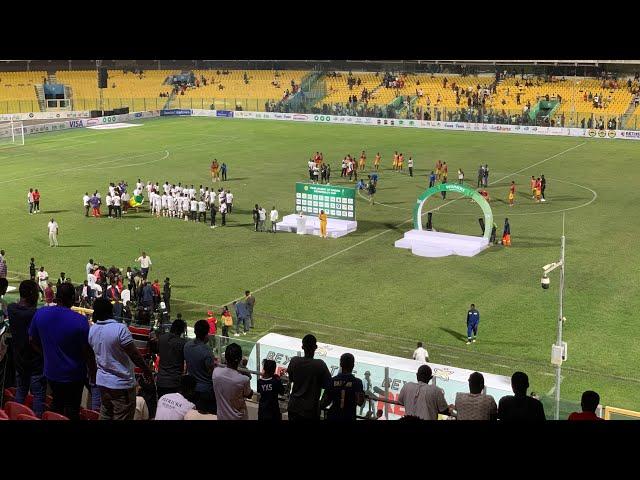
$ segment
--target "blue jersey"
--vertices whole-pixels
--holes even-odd
[[[467,323],[470,324],[476,324],[478,323],[480,319],[480,315],[477,309],[471,309],[468,311],[467,318]]]

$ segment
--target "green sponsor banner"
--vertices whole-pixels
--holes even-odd
[[[414,228],[418,230],[423,230],[422,225],[422,211],[425,201],[431,196],[442,192],[443,191],[459,193],[474,200],[481,208],[484,215],[485,225],[484,238],[490,240],[491,231],[493,224],[493,218],[492,211],[489,204],[483,196],[476,190],[465,185],[450,183],[441,183],[426,190],[417,200],[414,209]]]
[[[295,207],[296,213],[302,211],[305,215],[318,216],[323,209],[328,217],[356,221],[356,188],[296,182],[296,200]]]

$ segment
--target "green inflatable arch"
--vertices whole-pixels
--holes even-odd
[[[429,197],[443,191],[459,193],[474,200],[481,208],[484,215],[485,225],[484,238],[489,241],[493,224],[493,215],[489,204],[483,196],[474,189],[465,185],[450,183],[441,183],[426,190],[417,200],[414,209],[414,228],[417,230],[423,230],[422,223],[422,210],[424,204]]]

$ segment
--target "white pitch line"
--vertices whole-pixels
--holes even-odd
[[[414,220],[411,218],[396,225],[392,228],[385,230],[341,250],[321,259],[298,270],[282,277],[259,288],[252,290],[252,293],[261,291],[283,281],[304,271],[328,260],[336,256],[346,252],[358,246],[376,238],[386,233],[393,231],[398,227]],[[423,216],[428,213],[455,201],[457,201],[454,199],[438,207],[423,213]],[[230,304],[235,301],[241,300],[244,296],[242,296],[225,303]]]

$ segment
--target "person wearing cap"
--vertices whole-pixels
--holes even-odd
[[[320,401],[321,391],[329,386],[331,381],[331,375],[324,361],[314,358],[314,354],[317,348],[317,343],[315,335],[307,334],[302,340],[303,357],[293,357],[290,361],[287,372],[291,386],[288,407],[288,417],[290,421],[307,420],[320,420]]]
[[[362,380],[364,393],[367,401],[360,406],[360,410],[359,415],[363,417],[363,413],[365,405],[368,405],[368,409],[367,416],[369,417],[373,415],[375,410],[375,403],[374,401],[375,395],[373,391],[373,385],[370,371],[366,370],[364,374],[364,379]]]

